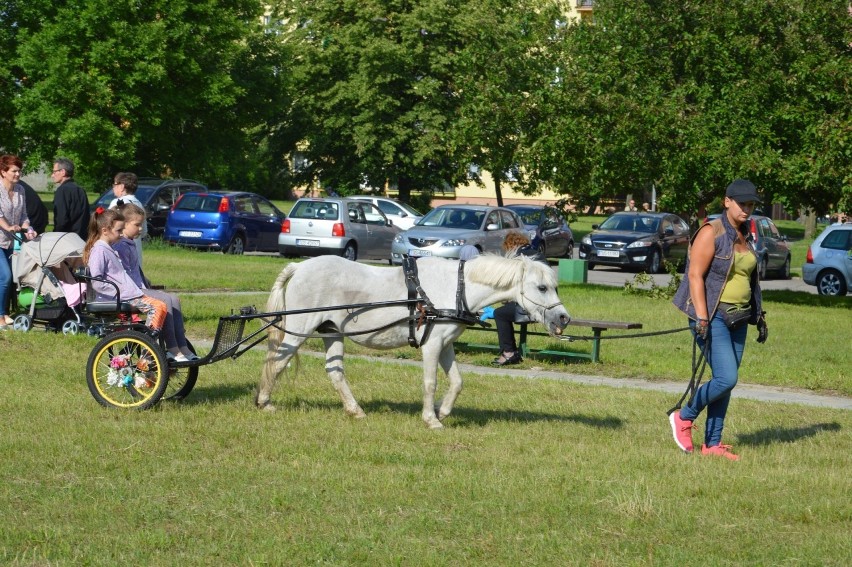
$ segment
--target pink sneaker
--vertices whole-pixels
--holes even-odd
[[[721,456],[733,461],[737,461],[740,457],[729,450],[733,447],[730,445],[719,444],[715,446],[707,447],[706,445],[702,445],[701,452],[702,455],[710,455]]]
[[[692,429],[695,428],[692,421],[683,420],[679,414],[679,410],[676,410],[669,414],[669,419],[672,429],[674,440],[680,449],[687,453],[693,452],[693,444],[691,436]]]

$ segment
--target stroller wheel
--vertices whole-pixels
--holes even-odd
[[[72,320],[68,320],[63,323],[61,330],[64,335],[76,335],[80,330],[80,325],[76,321]]]
[[[29,331],[32,327],[32,320],[27,314],[22,314],[15,317],[13,325],[13,329],[17,331],[25,332]]]

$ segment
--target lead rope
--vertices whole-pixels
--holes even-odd
[[[698,336],[694,335],[692,354],[692,375],[685,391],[681,397],[675,405],[667,411],[667,415],[671,414],[675,411],[681,409],[684,399],[689,395],[689,400],[686,405],[691,404],[697,392],[707,365],[707,353],[710,347],[710,336],[708,332],[703,349],[698,347]]]

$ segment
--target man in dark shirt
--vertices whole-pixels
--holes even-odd
[[[54,196],[54,232],[74,232],[81,236],[82,240],[87,240],[88,234],[88,225],[90,216],[88,198],[84,190],[73,181],[74,165],[70,159],[60,157],[55,159],[51,176],[57,186]]]
[[[26,207],[27,215],[30,221],[30,225],[35,230],[37,234],[43,234],[48,223],[48,211],[46,207],[36,191],[32,187],[22,180],[18,182],[24,189],[25,193]]]

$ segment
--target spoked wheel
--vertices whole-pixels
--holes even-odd
[[[102,406],[119,408],[149,409],[160,400],[167,388],[169,377],[169,371],[164,352],[153,338],[137,331],[122,331],[107,335],[98,342],[91,353],[87,365],[87,381],[90,392]]]
[[[199,366],[193,366],[191,367],[170,367],[167,386],[164,394],[163,399],[168,400],[180,401],[189,395],[197,381]],[[187,346],[194,354],[196,352],[192,344],[187,339]]]
[[[13,329],[17,331],[25,332],[29,331],[32,327],[33,323],[32,318],[25,314],[22,314],[15,317],[13,323]]]

